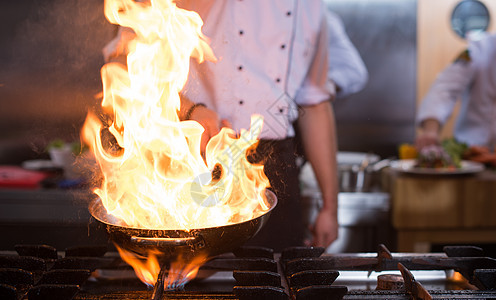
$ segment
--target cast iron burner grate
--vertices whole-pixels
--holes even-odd
[[[200,268],[200,272],[215,274],[211,277],[196,279],[187,284],[183,290],[165,291],[155,298],[160,299],[262,299],[279,300],[322,299],[496,299],[496,259],[485,257],[481,248],[462,246],[445,247],[444,253],[417,254],[413,253],[392,253],[381,244],[377,253],[337,254],[325,254],[323,248],[294,247],[286,249],[281,253],[274,253],[272,249],[257,247],[243,247],[231,253],[215,257]],[[48,245],[17,245],[15,251],[0,252],[0,299],[152,299],[154,293],[135,277],[130,267],[122,261],[116,252],[107,252],[107,247],[76,247],[60,251]],[[340,274],[349,271],[385,272],[394,270],[402,273],[393,277],[404,282],[391,290],[374,289],[370,290],[355,290],[340,279]],[[428,289],[413,276],[414,270],[456,270],[463,275],[471,288],[458,290]],[[109,270],[118,274],[122,272],[133,276],[121,278],[106,278],[96,275]],[[218,274],[227,274],[227,278],[217,281],[212,278]]]
[[[81,285],[85,283],[93,271],[97,268],[109,266],[113,263],[113,259],[102,257],[108,250],[103,246],[83,246],[66,249],[62,254],[53,247],[46,245],[17,245],[14,252],[0,255],[0,298],[13,300],[24,299],[34,300],[43,299],[72,299],[78,292]]]

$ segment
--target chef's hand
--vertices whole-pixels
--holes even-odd
[[[489,148],[486,146],[471,145],[463,154],[463,159],[482,163],[486,165],[495,166],[496,166],[496,153],[491,152]]]
[[[419,150],[427,146],[432,145],[440,145],[440,128],[441,126],[438,120],[432,119],[428,119],[423,121],[419,130],[415,143],[417,150]]]
[[[315,223],[311,229],[313,236],[313,240],[311,241],[311,245],[317,247],[322,247],[327,248],[331,243],[337,239],[338,235],[338,225],[336,213],[329,209],[323,208],[319,213],[316,219]]]

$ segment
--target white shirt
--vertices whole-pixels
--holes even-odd
[[[327,20],[329,32],[329,71],[328,76],[339,88],[336,95],[339,99],[362,90],[368,81],[368,72],[364,63],[359,53],[350,40],[346,32],[343,24],[338,15],[327,9]]]
[[[417,113],[417,122],[430,118],[434,118],[444,124],[451,114],[457,98],[461,96],[462,102],[461,107],[454,130],[454,136],[457,140],[472,145],[484,145],[492,148],[496,143],[496,35],[487,35],[484,39],[470,42],[468,46],[470,61],[457,60],[440,73],[428,93],[423,100]]]
[[[188,81],[182,94],[194,102],[202,102],[218,113],[221,119],[226,119],[232,123],[233,129],[237,130],[250,128],[250,115],[259,114],[264,117],[264,128],[260,138],[271,139],[281,139],[295,135],[291,123],[298,117],[298,105],[312,105],[331,99],[331,88],[327,79],[327,28],[324,15],[325,8],[320,0],[253,0],[245,1],[223,0],[196,0],[180,6],[198,12],[204,21],[202,31],[210,40],[210,44],[218,60],[216,63],[206,62],[199,64],[192,60]]]

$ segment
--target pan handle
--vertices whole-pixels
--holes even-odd
[[[142,237],[132,236],[130,240],[134,243],[145,246],[157,246],[159,247],[176,246],[195,245],[200,243],[202,239],[201,236],[198,235],[196,236],[180,238],[170,238],[148,237]]]

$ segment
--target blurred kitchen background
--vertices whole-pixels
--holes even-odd
[[[412,141],[414,136],[414,123],[416,88],[417,60],[417,15],[416,11],[417,1],[413,0],[389,1],[340,1],[328,0],[328,7],[339,15],[342,19],[350,39],[356,47],[362,57],[369,72],[369,82],[361,92],[335,102],[334,105],[338,127],[339,150],[350,151],[370,152],[385,156],[395,155],[398,144]]]
[[[15,2],[5,2],[1,4],[0,53],[0,97],[2,104],[0,115],[0,162],[12,162],[20,154],[18,146],[27,140],[32,140],[32,146],[57,136],[76,139],[88,108],[99,104],[99,100],[95,98],[101,88],[99,70],[103,63],[101,49],[114,35],[115,27],[108,23],[103,16],[103,0],[78,1],[51,0],[47,1],[20,0]],[[343,18],[347,33],[363,58],[370,75],[367,86],[360,92],[334,103],[338,125],[339,149],[343,151],[371,152],[384,157],[396,155],[398,145],[403,142],[412,142],[414,137],[414,118],[416,105],[439,70],[463,49],[465,42],[454,33],[450,26],[451,13],[459,0],[428,1],[424,0],[391,0],[377,1],[355,0],[326,0],[327,6]],[[495,5],[490,1],[486,1],[489,8]]]
[[[104,62],[100,50],[115,35],[115,28],[106,21],[103,15],[103,0],[17,0],[0,3],[0,142],[0,164],[20,165],[24,160],[47,157],[46,148],[49,141],[59,138],[69,141],[79,141],[79,132],[88,109],[97,107],[100,102],[98,95],[101,90],[100,68]],[[466,45],[465,40],[457,35],[451,27],[451,15],[460,0],[326,0],[326,5],[343,19],[347,33],[363,58],[369,73],[369,81],[362,91],[334,103],[340,152],[372,153],[379,159],[395,157],[400,143],[413,143],[415,131],[414,119],[416,107],[439,71],[462,51]],[[29,228],[33,240],[40,223],[51,229],[63,223],[69,236],[76,228],[82,241],[87,241],[90,230],[87,212],[81,204],[75,210],[73,203],[84,203],[85,195],[54,190],[42,195],[32,192],[0,189],[0,233],[9,232],[10,240],[15,240],[15,230],[22,232],[22,227]],[[340,203],[343,214],[342,235],[334,251],[373,251],[379,242],[387,243],[395,250],[395,237],[391,214],[392,200],[385,181],[366,191],[342,191]],[[496,13],[496,1],[482,0],[492,14]],[[495,25],[491,18],[488,31],[493,31]],[[63,244],[59,237],[48,242]]]
[[[4,1],[0,4],[0,41],[2,46],[0,50],[0,97],[1,101],[0,120],[0,163],[19,163],[25,159],[24,155],[39,155],[43,153],[48,142],[53,139],[60,138],[70,141],[79,140],[79,132],[89,107],[97,106],[99,102],[95,97],[101,90],[100,68],[104,62],[100,50],[114,35],[114,28],[103,17],[103,1],[96,0],[82,1],[73,0],[69,1],[57,0],[44,1],[28,0],[21,0],[16,2]],[[38,153],[30,154],[31,149]]]

